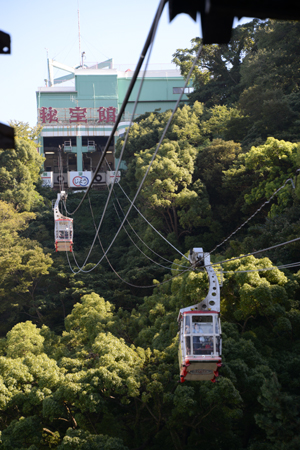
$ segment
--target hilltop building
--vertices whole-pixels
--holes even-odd
[[[45,157],[43,180],[45,184],[55,188],[61,186],[75,188],[82,188],[88,186],[117,117],[119,109],[125,96],[133,74],[132,70],[120,71],[113,68],[113,61],[109,60],[90,67],[82,66],[75,69],[52,60],[48,60],[49,78],[46,82],[46,86],[39,88],[37,92],[37,103],[38,123],[43,127],[40,137],[40,151]],[[173,108],[184,86],[184,80],[178,70],[150,70],[146,73],[135,117],[159,108],[162,112]],[[107,154],[107,161],[100,169],[96,178],[96,186],[106,185],[111,178],[111,172],[115,170],[116,165],[115,154],[115,143],[119,136],[123,135],[130,122],[135,101],[141,81],[142,74],[140,73],[116,133]],[[55,79],[53,74],[54,67],[64,70],[69,74]],[[189,86],[183,96],[182,101],[187,102],[188,98],[186,94],[194,89]],[[64,82],[75,81],[72,86],[65,86]]]

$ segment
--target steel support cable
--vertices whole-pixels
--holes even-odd
[[[99,161],[94,174],[91,181],[80,202],[73,212],[68,212],[69,215],[74,215],[78,211],[90,190],[92,185],[103,162],[105,156],[119,124],[130,96],[132,92],[134,86],[145,57],[149,48],[152,43],[157,27],[159,21],[165,4],[165,0],[161,0],[156,13],[145,43],[140,56],[129,86],[121,106],[115,123],[109,137]]]
[[[267,268],[262,268],[243,270],[236,270],[222,271],[223,274],[226,273],[234,274],[239,273],[260,272],[258,271],[268,271],[277,269],[280,270],[287,269],[300,266],[300,262],[294,262],[296,263],[284,264],[286,265],[275,266]]]
[[[176,263],[172,263],[172,261],[170,261],[164,258],[154,251],[145,243],[134,229],[130,223],[127,218],[127,222],[129,226],[136,236],[142,243],[142,244],[146,246],[146,248],[152,252],[157,256],[162,259],[163,259],[171,264],[173,264],[179,267],[187,268],[189,266],[184,266]],[[126,227],[123,227],[129,238],[141,253],[151,261],[158,265],[167,269],[172,269],[172,267],[167,267],[160,264],[156,262],[146,255],[136,244],[132,239],[125,228]],[[121,206],[119,201],[115,195],[119,208],[124,216],[125,214]],[[121,222],[121,220],[116,208],[115,207],[118,216],[120,220]]]
[[[136,244],[132,239],[125,228],[125,226],[123,226],[123,228],[126,233],[131,241],[143,255],[155,264],[165,269],[172,269],[171,267],[167,267],[160,264],[156,262],[147,256]],[[94,225],[94,227],[97,233],[97,227],[97,225],[96,227],[94,216],[90,199],[90,197],[88,196],[90,207],[92,217]],[[76,259],[74,252],[72,252],[74,261],[78,269],[80,269],[80,267]],[[98,232],[97,235],[103,253],[105,253],[104,249],[103,248],[102,243],[100,239],[99,233]],[[121,223],[122,221],[116,208],[114,204],[117,215],[120,221]],[[106,255],[105,256],[105,257],[108,263],[111,267],[113,271],[115,271],[111,265]],[[125,283],[127,282],[121,278]],[[181,266],[186,268],[188,268],[185,266]],[[137,287],[139,286],[136,286],[132,285],[132,286]]]
[[[81,267],[77,261],[75,255],[74,251],[73,250],[72,254],[74,261],[78,269],[82,268]],[[67,254],[67,259],[68,257],[68,252],[66,252]],[[70,262],[69,264],[69,265],[71,269]],[[75,273],[74,271],[73,273]]]
[[[165,261],[173,265],[175,265],[179,267],[188,267],[173,262],[163,257],[150,248],[139,236],[135,231],[128,220],[127,221],[127,222],[140,241],[154,254]],[[179,252],[173,244],[172,244],[165,238],[160,233],[160,232],[156,230],[154,226],[148,221],[138,209],[134,204],[133,206],[136,210],[152,229],[161,237],[171,246],[178,252]],[[131,201],[121,186],[120,183],[116,183],[120,188],[130,203],[131,203]],[[124,215],[125,215],[117,197],[114,190],[114,194],[116,199],[123,214]],[[105,161],[108,166],[108,162],[106,158],[105,157]],[[113,185],[113,190],[114,188],[114,183]]]
[[[259,212],[260,212],[263,207],[270,202],[275,195],[282,189],[284,188],[289,181],[291,182],[294,189],[295,189],[294,181],[290,178],[288,178],[283,185],[274,192],[271,197],[262,204],[248,219],[233,232],[225,239],[219,244],[212,249],[209,253],[213,253],[217,248],[221,246],[226,242],[244,226]]]
[[[137,245],[131,237],[125,227],[125,225],[123,225],[123,228],[128,237],[133,244],[140,252],[143,256],[148,259],[155,264],[165,269],[173,270],[172,269],[172,267],[168,267],[164,266],[159,263],[158,263],[146,255]],[[114,207],[117,215],[120,221],[121,223],[122,221],[122,219],[121,219],[116,207],[114,203]],[[127,222],[138,238],[140,239],[136,232],[133,229],[127,219]],[[123,210],[122,213],[124,214]]]
[[[106,259],[110,267],[115,274],[121,281],[130,286],[136,288],[151,288],[158,287],[164,284],[168,283],[168,282],[192,269],[192,267],[187,268],[189,269],[184,270],[165,281],[147,286],[134,285],[134,284],[128,282],[122,278],[114,268],[110,262],[106,254],[101,241],[99,234],[97,232],[99,243]],[[88,197],[92,216],[94,224],[95,229],[97,228],[95,223],[94,216],[90,200],[90,197]],[[71,271],[75,273],[72,268],[69,259],[68,254],[67,257]]]
[[[58,160],[59,176],[59,184],[60,192],[62,192],[64,187],[63,178],[63,170],[62,161],[61,148],[59,148]]]
[[[125,139],[121,151],[120,156],[111,188],[112,189],[108,189],[108,195],[101,218],[92,243],[87,256],[83,264],[82,265],[81,269],[76,262],[77,267],[81,270],[85,266],[89,258],[94,246],[102,224],[104,219],[111,196],[113,187],[122,159],[129,133],[129,130],[133,123],[133,119],[141,92],[144,80],[151,55],[154,40],[158,23],[158,19],[153,29],[153,34],[152,34],[150,50],[149,50],[144,72],[141,81],[136,100],[134,106],[132,115],[129,126],[127,129]],[[159,18],[162,12],[158,11],[157,16]],[[107,160],[104,153],[103,157],[108,165]],[[164,8],[163,7],[162,2],[160,7]],[[74,260],[75,262],[75,255],[73,255]],[[66,210],[66,202],[64,205]],[[88,190],[85,192],[88,193]],[[85,272],[84,270],[81,271]]]
[[[294,262],[296,263],[292,263],[281,265],[282,266],[277,266],[279,270],[280,269],[291,268],[300,266],[300,262]]]
[[[157,230],[156,229],[146,218],[139,210],[136,206],[137,205],[133,205],[133,206],[138,213],[146,222],[163,240],[173,248],[176,252],[180,253],[180,255],[185,257],[188,261],[188,258],[184,255],[171,243]],[[130,199],[120,184],[121,183],[117,183],[117,184],[130,203],[132,203]],[[173,264],[172,262],[160,256],[164,260]],[[152,249],[153,253],[157,254],[153,251]]]
[[[148,174],[160,147],[165,136],[183,95],[185,89],[188,83],[193,70],[199,57],[203,47],[201,44],[198,51],[191,68],[188,75],[184,86],[181,92],[177,101],[170,117],[164,129],[158,144],[153,154],[147,169],[141,182],[134,197],[128,210],[127,211],[125,216],[119,228],[107,249],[104,254],[92,269],[85,271],[81,268],[77,273],[81,272],[88,273],[95,269],[102,261],[105,256],[109,251],[115,241],[123,226],[141,190],[145,180]],[[182,256],[188,259],[186,256],[179,252]],[[96,240],[97,234],[96,232],[94,241]],[[98,233],[99,226],[97,231]],[[82,267],[84,267],[85,263],[84,264]]]
[[[292,243],[296,242],[300,240],[300,237],[288,241],[260,250],[250,253],[229,259],[221,261],[216,263],[212,263],[211,266],[220,265],[224,263],[229,262],[240,259],[260,253],[267,251],[272,250],[279,247]]]
[[[109,263],[115,274],[125,283],[133,287],[138,288],[151,288],[158,287],[165,284],[187,272],[193,270],[193,268],[191,267],[187,269],[182,271],[166,280],[162,282],[157,283],[152,285],[146,286],[140,286],[129,283],[120,277],[120,276],[112,267],[110,263]],[[75,274],[79,273],[77,272],[75,272],[71,266],[68,254],[67,253],[67,258],[69,265],[71,271]],[[107,256],[105,253],[105,258],[107,258]],[[95,268],[99,265],[97,264],[98,265],[93,268]]]

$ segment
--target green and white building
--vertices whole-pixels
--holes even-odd
[[[63,183],[65,187],[76,188],[85,187],[89,184],[117,117],[119,109],[124,99],[133,74],[131,70],[121,71],[114,69],[112,59],[89,67],[72,68],[48,59],[49,79],[45,80],[47,85],[38,89],[37,93],[37,109],[38,123],[43,127],[40,137],[40,151],[45,157],[43,180],[45,184],[55,188]],[[184,86],[184,80],[179,71],[174,70],[150,70],[146,73],[135,117],[159,108],[162,112],[173,108]],[[100,169],[97,175],[95,186],[107,185],[116,166],[115,155],[115,143],[119,136],[123,135],[130,122],[135,101],[141,82],[142,73],[140,73],[122,118],[106,156],[107,161]],[[53,74],[53,67],[67,71],[67,75],[54,79]],[[189,86],[183,96],[182,101],[187,102],[187,93],[191,92],[193,88]],[[73,79],[73,86],[64,86],[69,81]]]

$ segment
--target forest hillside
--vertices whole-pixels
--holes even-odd
[[[36,151],[35,137],[39,130],[15,121],[16,149],[0,151],[0,432],[0,448],[4,450],[74,449],[91,450],[199,450],[298,450],[300,446],[300,273],[299,269],[300,231],[300,23],[255,20],[236,28],[228,45],[205,45],[199,59],[193,79],[194,92],[189,95],[189,104],[179,106],[133,208],[105,259],[103,254],[115,236],[146,171],[171,111],[147,113],[136,119],[130,131],[124,153],[127,169],[122,171],[121,184],[116,184],[93,250],[89,253],[107,198],[107,191],[93,190],[74,217],[74,255],[54,251],[52,202],[57,193],[41,186],[40,175],[43,159]],[[224,363],[216,384],[209,381],[179,383],[177,318],[179,309],[196,303],[207,295],[208,279],[205,272],[191,270],[185,256],[192,247],[200,247],[209,252],[223,282],[221,290],[221,313]],[[174,61],[186,77],[201,41],[195,37],[189,49],[174,49]],[[69,192],[67,210],[74,211],[83,194]],[[117,144],[116,157],[120,154],[123,143],[121,138]]]

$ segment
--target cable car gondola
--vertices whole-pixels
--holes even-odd
[[[198,304],[179,310],[178,320],[180,328],[179,345],[180,382],[187,380],[193,381],[210,380],[215,382],[218,375],[218,370],[222,364],[221,356],[222,352],[221,325],[220,320],[220,288],[218,279],[210,263],[210,257],[209,253],[204,253],[202,248],[196,248],[190,251],[189,259],[192,265],[197,266],[204,266],[209,278],[209,292],[205,299]]]
[[[67,199],[67,195],[64,191],[60,191],[62,192],[57,194],[57,199],[53,208],[54,212],[55,230],[54,229],[55,246],[56,252],[61,251],[68,251],[73,252],[73,219],[67,217],[62,215],[59,210],[59,202]]]

